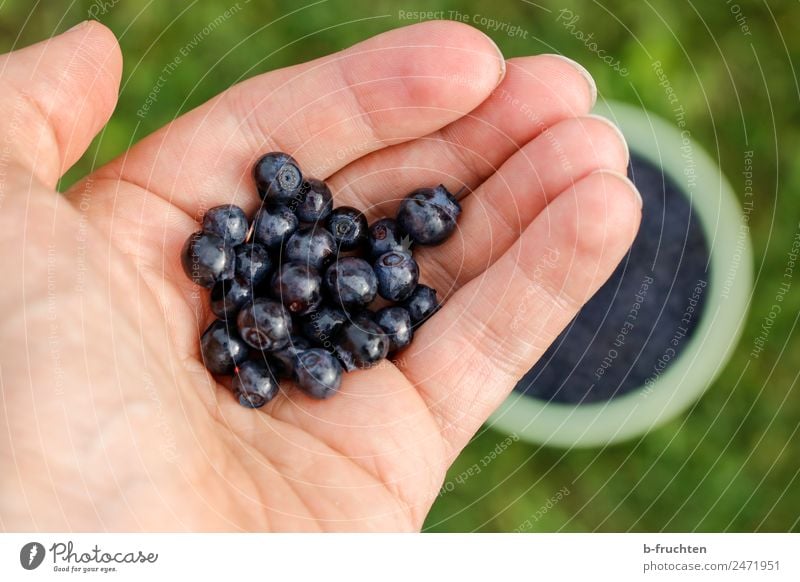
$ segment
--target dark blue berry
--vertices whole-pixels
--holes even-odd
[[[284,254],[287,260],[295,263],[307,265],[321,271],[334,259],[337,250],[335,241],[330,233],[321,226],[311,226],[301,228],[291,235],[287,241],[284,250]]]
[[[240,207],[233,205],[219,205],[211,208],[207,210],[204,216],[202,226],[203,231],[209,233],[214,234],[222,238],[227,245],[232,246],[236,246],[244,242],[247,236],[249,225],[247,217],[244,212]]]
[[[325,274],[325,285],[336,306],[344,309],[355,308],[368,305],[375,297],[377,293],[377,280],[373,269],[365,260],[354,257],[345,257],[340,259],[328,268]]]
[[[220,319],[226,319],[234,317],[242,306],[251,300],[253,292],[251,284],[237,277],[229,280],[220,281],[212,288],[210,298],[210,304],[212,312]]]
[[[241,405],[250,408],[259,408],[274,398],[279,393],[279,385],[269,367],[265,362],[249,360],[238,366],[232,382],[232,390]]]
[[[366,242],[368,227],[366,217],[358,210],[354,208],[346,206],[342,206],[334,209],[327,218],[327,226],[335,241],[339,250],[344,251],[354,250],[362,245]]]
[[[397,224],[416,243],[423,245],[436,245],[441,243],[449,237],[455,229],[457,219],[461,212],[461,206],[454,196],[448,192],[442,184],[434,188],[421,188],[410,193],[401,203],[397,216]]]
[[[286,263],[273,275],[271,288],[273,296],[282,302],[292,314],[301,315],[307,314],[318,308],[322,301],[321,288],[322,284],[319,273],[312,267],[295,263]]]
[[[378,293],[384,298],[391,301],[402,301],[411,295],[417,285],[419,277],[419,267],[409,252],[401,251],[390,251],[380,256],[374,263],[374,269],[378,284]]]
[[[251,346],[262,351],[271,351],[283,348],[289,344],[292,324],[291,317],[288,311],[278,302],[262,298],[257,298],[242,307],[237,317],[237,327],[242,338]]]
[[[404,301],[402,306],[408,310],[411,320],[414,325],[419,325],[436,312],[439,308],[439,303],[437,299],[435,290],[425,285],[419,284],[408,298]]]
[[[380,309],[375,316],[375,322],[381,327],[388,337],[390,344],[389,350],[392,352],[399,350],[410,344],[413,337],[413,328],[409,312],[403,307],[395,306]]]
[[[290,155],[280,152],[271,152],[261,157],[254,166],[254,177],[259,194],[263,199],[273,203],[286,204],[298,193],[303,183],[303,178],[298,164]]]
[[[303,185],[300,196],[300,201],[295,209],[295,213],[300,221],[310,223],[317,223],[325,220],[332,211],[332,194],[325,182],[310,177]]]
[[[330,353],[318,347],[298,352],[296,360],[295,379],[299,387],[310,396],[319,399],[325,399],[338,392],[341,384],[342,374],[342,368],[339,361]]]
[[[327,349],[332,347],[336,341],[342,328],[348,319],[344,312],[331,306],[323,305],[316,311],[303,318],[301,325],[301,329],[306,338],[318,345]]]
[[[203,334],[200,342],[201,354],[205,367],[213,374],[219,375],[232,373],[235,367],[246,360],[248,356],[249,347],[238,335],[236,329],[233,325],[220,320],[215,320],[206,330]]]
[[[368,368],[387,356],[389,348],[389,340],[381,327],[365,318],[360,318],[346,323],[334,352],[347,371]]]
[[[305,338],[300,336],[291,336],[290,342],[286,347],[270,352],[269,357],[274,372],[281,377],[286,378],[293,378],[296,364],[296,357],[298,352],[312,347],[311,343]]]
[[[236,266],[236,276],[254,287],[256,286],[267,277],[272,268],[272,263],[267,250],[264,246],[258,243],[242,244],[235,248]]]
[[[294,213],[286,206],[276,206],[274,207],[262,207],[256,215],[254,222],[254,237],[256,241],[262,244],[268,249],[275,249],[279,247],[294,233],[298,226],[298,220]]]
[[[346,317],[351,321],[358,322],[363,321],[374,322],[375,318],[375,312],[368,308],[364,307],[359,307],[351,309],[346,313]]]
[[[411,241],[409,237],[403,240],[403,236],[394,219],[388,218],[384,218],[375,222],[369,227],[368,238],[369,257],[373,260],[386,253],[392,251],[409,251]]]
[[[195,232],[188,238],[183,247],[181,254],[182,265],[185,273],[194,283],[207,288],[211,288],[219,281],[233,278],[235,270],[235,255],[232,247],[226,244],[223,239],[214,234],[202,232]]]

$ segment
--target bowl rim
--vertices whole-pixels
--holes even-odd
[[[646,110],[622,102],[599,101],[593,112],[614,122],[626,137],[631,153],[658,166],[687,193],[708,241],[710,274],[707,282],[705,303],[700,321],[684,349],[646,389],[640,388],[606,401],[582,404],[551,403],[513,391],[488,421],[489,426],[508,433],[515,433],[529,442],[562,447],[589,447],[606,445],[640,436],[674,418],[699,398],[723,369],[742,333],[753,288],[753,259],[748,226],[733,190],[712,158],[695,143],[687,129],[681,129]],[[689,188],[690,177],[695,181]]]

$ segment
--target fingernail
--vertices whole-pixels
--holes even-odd
[[[626,154],[626,161],[630,161],[630,154],[627,142],[624,135],[618,126],[613,122],[607,118],[600,115],[594,114],[589,114],[584,117],[595,119],[602,122],[614,131],[617,135],[625,150]]]
[[[500,84],[504,78],[506,73],[506,61],[504,56],[502,52],[499,47],[493,39],[487,35],[487,37],[490,41],[494,47],[497,53],[500,65],[499,66],[499,75],[496,86]]]
[[[584,78],[589,86],[591,98],[591,106],[593,107],[597,99],[597,86],[592,76],[587,69],[577,62],[560,54],[550,54],[546,56],[549,56],[560,59],[574,67]]]
[[[626,175],[616,171],[608,169],[598,169],[590,174],[600,174],[609,175],[614,177],[625,184],[634,195],[640,208],[643,206],[643,201],[640,193],[635,185]]]

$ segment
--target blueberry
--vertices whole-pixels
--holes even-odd
[[[317,223],[325,220],[332,211],[332,195],[330,190],[324,181],[310,178],[303,185],[301,192],[300,201],[295,210],[296,215],[300,221],[310,223]]]
[[[232,373],[235,367],[247,359],[249,350],[248,346],[238,335],[234,326],[220,320],[216,320],[206,329],[201,338],[200,345],[202,358],[205,366],[212,374],[220,375]]]
[[[328,268],[325,274],[325,286],[333,300],[336,307],[353,308],[368,305],[375,297],[377,293],[377,280],[373,269],[365,260],[354,257],[345,257],[340,259]]]
[[[312,267],[318,270],[324,269],[333,259],[336,253],[336,244],[331,234],[324,228],[320,226],[311,226],[301,228],[292,234],[286,242],[284,252],[287,260]]]
[[[414,325],[418,325],[422,323],[432,315],[439,309],[439,304],[437,299],[435,290],[425,285],[419,284],[408,298],[404,302],[402,306],[408,310],[411,320]]]
[[[292,324],[290,313],[280,303],[263,298],[257,298],[242,307],[237,317],[237,327],[242,338],[252,347],[265,351],[271,351],[283,348],[289,343]]]
[[[397,306],[393,306],[380,309],[375,316],[375,321],[383,330],[386,334],[390,343],[389,350],[392,352],[399,350],[410,344],[413,337],[413,328],[409,312],[405,308]]]
[[[267,277],[272,268],[272,263],[267,250],[264,246],[258,243],[242,244],[235,248],[236,267],[235,268],[236,276],[247,282],[252,286],[256,286]]]
[[[261,198],[270,202],[284,204],[289,202],[299,191],[303,183],[303,178],[298,164],[290,155],[280,152],[272,152],[263,156],[256,162],[253,172],[258,191]]]
[[[211,208],[207,210],[204,216],[202,224],[202,231],[213,234],[221,237],[228,246],[235,246],[244,242],[247,236],[249,225],[247,217],[244,212],[240,207],[233,205],[219,205]]]
[[[337,346],[334,351],[346,370],[351,371],[360,368],[368,368],[387,356],[389,348],[389,340],[380,326],[361,317],[358,321],[350,321],[344,326]]]
[[[259,408],[274,398],[279,393],[279,386],[272,372],[266,363],[258,361],[248,360],[238,366],[232,382],[232,390],[242,406],[250,408]]]
[[[271,288],[273,296],[282,302],[292,314],[301,315],[307,314],[318,308],[322,301],[321,290],[322,283],[318,272],[313,268],[302,264],[286,263],[273,275]]]
[[[344,312],[331,306],[323,305],[316,311],[302,319],[301,326],[302,333],[312,342],[323,347],[327,348],[331,347],[336,340],[342,328],[348,319]]]
[[[210,300],[211,311],[220,319],[226,319],[234,317],[242,306],[246,303],[251,300],[253,292],[251,284],[237,277],[237,278],[217,282],[211,291]]]
[[[362,321],[373,322],[375,321],[375,312],[368,308],[364,307],[359,307],[348,310],[346,316],[349,320],[357,323]]]
[[[300,336],[292,336],[289,343],[286,347],[274,351],[269,354],[269,358],[274,372],[281,377],[286,378],[293,378],[296,364],[296,357],[298,352],[313,347],[307,339]]]
[[[402,301],[411,295],[417,285],[419,277],[419,267],[409,252],[401,251],[391,251],[382,255],[374,262],[374,270],[378,284],[378,293],[384,298],[391,301]]]
[[[328,217],[327,222],[328,229],[333,236],[339,249],[343,251],[353,250],[361,246],[366,241],[368,228],[366,217],[358,210],[354,208],[346,206],[342,206],[334,209]]]
[[[254,237],[256,241],[262,244],[268,249],[275,249],[281,246],[294,232],[298,226],[298,220],[294,213],[286,206],[276,206],[274,207],[262,207],[256,215],[254,222]]]
[[[404,242],[404,236],[401,232],[395,220],[390,218],[384,218],[375,222],[369,227],[368,238],[369,255],[373,260],[386,253],[392,251],[409,251],[411,241],[407,236]]]
[[[397,224],[416,243],[423,245],[436,245],[441,243],[451,235],[456,226],[456,221],[461,212],[461,206],[454,196],[448,192],[442,184],[434,188],[423,188],[413,191],[401,202],[397,217]]]
[[[202,232],[195,232],[186,240],[181,253],[181,259],[184,272],[194,283],[210,289],[216,282],[233,278],[235,270],[235,257],[232,247],[226,244],[223,239],[214,234]]]
[[[321,399],[327,398],[338,392],[341,384],[342,374],[342,367],[336,358],[325,350],[317,348],[307,349],[297,354],[295,373],[295,378],[299,387],[306,393],[314,398]]]

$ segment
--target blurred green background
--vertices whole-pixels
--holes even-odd
[[[459,477],[506,437],[489,429],[481,432],[456,462],[425,526],[428,531],[800,531],[800,391],[796,386],[800,357],[800,335],[794,332],[800,305],[800,283],[795,282],[759,359],[749,358],[752,344],[782,282],[789,248],[800,221],[800,165],[797,161],[800,132],[800,93],[792,62],[800,59],[800,3],[794,1],[634,2],[626,1],[459,1],[359,2],[336,0],[311,3],[232,0],[181,2],[105,0],[75,2],[7,0],[0,5],[3,51],[58,33],[91,15],[108,25],[118,35],[125,59],[123,83],[117,113],[84,158],[66,177],[63,186],[126,149],[131,143],[242,78],[329,53],[383,31],[410,23],[397,17],[400,10],[443,10],[451,20],[456,11],[492,36],[508,57],[556,51],[581,62],[595,75],[601,96],[639,104],[671,120],[671,109],[650,65],[659,59],[684,107],[693,137],[716,158],[741,198],[744,151],[753,150],[755,204],[750,223],[756,258],[756,295],[737,354],[706,395],[685,415],[644,438],[621,445],[588,451],[562,451],[515,442],[476,475]],[[202,39],[167,77],[158,99],[142,120],[136,115],[163,69],[206,26],[231,7],[233,14]],[[593,35],[593,41],[629,72],[621,76],[575,35],[575,29]],[[483,16],[508,25],[496,31],[487,30]],[[572,12],[574,29],[565,28],[566,11]]]

